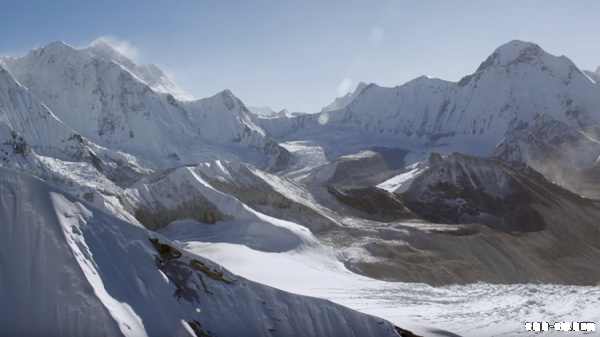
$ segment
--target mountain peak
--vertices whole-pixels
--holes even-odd
[[[332,102],[321,110],[321,112],[334,110],[342,108],[346,106],[356,99],[360,93],[366,89],[366,88],[371,86],[373,84],[367,84],[364,82],[360,82],[352,93],[348,92],[346,95],[339,97],[335,98],[333,102]]]
[[[144,66],[147,68],[149,68],[148,69],[158,73],[158,72],[163,73],[165,73],[154,63],[150,63]]]
[[[62,48],[66,47],[69,48],[74,49],[73,47],[62,41],[56,41],[52,42],[47,45],[43,48]]]
[[[284,109],[278,112],[272,112],[270,116],[271,117],[292,117],[292,116],[287,109]]]
[[[600,66],[596,69],[595,73],[599,75],[600,75]]]
[[[56,41],[50,43],[44,47],[41,48],[30,52],[30,54],[36,52],[44,52],[51,51],[49,52],[64,51],[65,51],[69,52],[77,50],[75,48],[62,41]]]
[[[247,109],[251,112],[256,115],[263,116],[268,116],[275,112],[273,109],[268,106],[259,107],[247,106]]]
[[[115,49],[101,38],[95,40],[86,48],[91,49],[97,49],[108,50],[112,50],[116,52],[116,49]]]
[[[368,84],[364,82],[360,82],[357,86],[357,87],[354,92],[355,93],[360,93],[362,90],[368,86]]]
[[[530,42],[526,42],[518,40],[513,40],[497,48],[478,68],[476,72],[482,71],[492,66],[505,66],[523,63],[529,63],[539,58],[545,54],[545,51],[538,45]]]
[[[497,48],[494,52],[487,60],[482,63],[478,69],[478,71],[483,70],[492,65],[499,65],[504,66],[522,63],[528,63],[537,59],[546,53],[542,49],[539,45],[530,42],[526,42],[518,40],[513,40]]]
[[[219,95],[229,97],[235,97],[232,92],[228,89],[226,89],[222,90],[222,91],[217,94]]]
[[[99,57],[112,61],[116,62],[131,70],[136,65],[129,59],[108,43],[100,38],[92,42],[85,50],[86,50]]]
[[[496,50],[506,51],[509,50],[517,51],[518,52],[528,48],[540,48],[539,45],[535,44],[536,43],[526,41],[518,40],[512,40],[498,47]]]

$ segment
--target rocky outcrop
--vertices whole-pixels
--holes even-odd
[[[389,192],[375,187],[355,188],[344,189],[328,186],[327,190],[340,202],[368,214],[370,219],[385,222],[399,221],[416,219],[419,217],[405,207],[400,198]]]
[[[540,175],[526,175],[502,164],[497,161],[454,153],[442,159],[434,160],[430,167],[414,180],[410,187],[401,196],[406,206],[424,219],[436,223],[466,223],[477,222],[500,231],[513,232],[525,232],[542,230],[546,227],[544,219],[532,205],[540,203],[548,205],[549,201],[536,194],[554,186]],[[535,191],[530,188],[536,186]]]

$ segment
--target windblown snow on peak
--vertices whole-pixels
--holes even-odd
[[[153,63],[145,65],[138,66],[125,56],[102,39],[98,39],[85,49],[104,59],[116,62],[124,67],[134,75],[148,84],[154,91],[164,93],[171,94],[177,99],[187,101],[197,99],[185,92],[176,86],[158,66]]]
[[[227,90],[209,98],[190,101],[179,100],[172,94],[158,91],[143,79],[162,74],[155,66],[138,67],[105,43],[99,41],[87,49],[77,50],[63,43],[54,43],[19,58],[8,58],[3,61],[14,77],[39,99],[64,123],[95,143],[110,149],[126,152],[137,157],[142,164],[153,169],[164,168],[224,157],[249,162],[263,168],[276,167],[286,160],[287,152],[267,136],[259,125],[258,119],[247,110],[243,103]]]

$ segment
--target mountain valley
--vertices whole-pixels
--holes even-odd
[[[0,313],[0,335],[29,332],[76,336],[91,330],[109,336],[232,336],[244,333],[254,336],[301,336],[319,334],[338,336],[476,336],[480,327],[462,328],[457,322],[469,322],[468,300],[484,308],[486,299],[494,299],[512,325],[509,329],[496,322],[490,336],[523,331],[509,312],[526,308],[536,293],[545,298],[567,291],[592,299],[579,306],[545,308],[557,315],[568,309],[591,321],[600,320],[600,89],[599,72],[580,70],[568,57],[551,55],[535,44],[516,40],[500,46],[472,73],[456,83],[423,76],[391,89],[361,82],[354,92],[337,98],[318,113],[300,113],[248,107],[227,89],[199,100],[179,89],[156,64],[139,66],[101,39],[80,50],[58,41],[19,57],[0,57],[0,201],[2,237],[0,252],[0,296],[14,305]],[[510,288],[520,300],[502,303],[499,293]],[[427,307],[438,304],[445,308],[427,318]]]

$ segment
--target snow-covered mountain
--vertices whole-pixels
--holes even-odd
[[[107,60],[113,61],[123,66],[129,71],[140,79],[147,83],[154,91],[163,93],[172,94],[177,100],[196,100],[193,96],[185,92],[176,86],[159,67],[152,63],[146,65],[138,66],[107,43],[101,39],[94,41],[89,47],[85,48],[92,53]]]
[[[0,297],[16,305],[0,309],[0,336],[29,332],[80,335],[86,331],[101,331],[100,335],[356,335],[395,335],[395,326],[321,300],[284,293],[261,284],[298,294],[324,297],[367,313],[388,303],[387,317],[402,326],[405,321],[426,322],[423,335],[453,335],[430,327],[445,319],[453,329],[477,335],[470,309],[453,313],[458,300],[469,304],[473,298],[453,296],[479,288],[439,288],[384,282],[390,280],[440,285],[473,282],[510,283],[597,284],[599,256],[598,204],[559,187],[555,182],[586,196],[598,196],[600,164],[600,90],[592,72],[581,72],[568,58],[549,55],[537,45],[516,40],[498,48],[475,72],[456,83],[423,77],[391,89],[363,83],[314,115],[248,108],[228,90],[198,101],[181,90],[154,64],[139,66],[102,41],[79,50],[57,42],[18,58],[0,58],[0,262]],[[419,308],[400,305],[421,301],[423,294],[434,299]],[[541,288],[520,289],[524,303]],[[523,328],[496,329],[488,335],[507,335]],[[599,305],[589,300],[579,314]],[[203,257],[210,258],[242,276],[235,275]],[[440,305],[436,292],[452,299]],[[551,288],[546,295],[551,297],[565,288]],[[431,314],[431,303],[446,310]],[[398,289],[416,289],[416,293],[398,294]],[[522,315],[509,320],[521,323]]]
[[[331,336],[397,336],[403,330],[396,330],[393,324],[369,315],[365,315],[325,300],[296,295],[262,285],[233,274],[214,262],[188,252],[164,237],[115,218],[78,199],[35,178],[6,168],[0,168],[0,227],[2,231],[0,253],[3,262],[0,266],[0,296],[5,304],[0,309],[0,329],[2,335],[93,336],[271,336],[275,333],[290,336],[326,335]]]
[[[481,223],[498,230],[507,231],[535,231],[544,229],[544,222],[542,216],[529,205],[536,201],[531,192],[533,184],[528,183],[529,177],[520,176],[520,173],[493,160],[454,153],[442,158],[439,154],[432,153],[429,163],[429,168],[416,178],[403,195],[403,200],[409,208],[429,221],[447,223],[469,223],[474,222]],[[534,174],[543,184],[545,179],[541,175],[530,169],[530,174]]]
[[[254,114],[258,115],[259,116],[269,116],[273,113],[276,112],[268,106],[258,107],[247,106],[248,110]]]
[[[260,118],[279,118],[284,117],[288,118],[292,117],[297,116],[307,115],[309,113],[301,112],[290,112],[286,109],[282,109],[281,111],[277,112],[273,110],[267,106],[261,108],[251,107],[247,107],[250,112],[254,114]]]
[[[0,166],[9,167],[34,174],[47,179],[70,180],[74,178],[74,172],[62,172],[61,167],[68,167],[70,163],[79,162],[79,171],[87,176],[88,184],[95,180],[108,181],[107,177],[117,180],[122,180],[139,174],[143,174],[147,171],[137,165],[135,158],[124,153],[107,149],[90,141],[71,128],[60,121],[57,116],[24,87],[18,83],[7,69],[0,63]],[[104,190],[110,190],[110,186],[105,184]]]
[[[348,93],[341,97],[336,97],[333,102],[322,108],[321,112],[329,111],[334,110],[340,109],[346,106],[352,102],[360,93],[363,89],[367,87],[367,84],[363,82],[360,82],[357,87],[353,93]]]
[[[580,130],[555,120],[551,116],[546,115],[537,120],[535,124],[524,130],[515,130],[509,133],[495,148],[490,156],[505,162],[517,162],[526,163],[545,174],[549,174],[551,169],[571,170],[594,164],[600,156],[600,143],[595,139],[597,135],[587,130]]]
[[[269,116],[269,117],[276,118],[290,118],[294,116],[286,109],[284,109],[278,112],[272,112]]]
[[[26,158],[29,153],[28,149],[34,149],[38,154],[64,158],[82,157],[85,151],[82,139],[70,128],[57,119],[55,115],[42,103],[38,100],[14,79],[10,73],[0,64],[0,139],[2,139],[2,160],[6,166],[17,165],[18,157]]]
[[[261,121],[263,127],[272,138],[300,140],[316,133],[343,126],[349,130],[353,127],[362,130],[365,135],[394,135],[398,141],[393,147],[408,146],[412,148],[447,147],[449,152],[458,151],[480,155],[488,155],[505,136],[514,130],[525,130],[547,117],[576,129],[598,126],[597,112],[600,108],[600,89],[567,58],[563,56],[558,57],[548,54],[535,44],[521,41],[512,41],[496,49],[479,67],[474,74],[465,77],[456,83],[423,76],[397,87],[385,88],[372,84],[366,86],[350,104],[343,108],[318,114],[278,120]]]
[[[78,50],[61,42],[56,42],[18,58],[4,58],[3,62],[14,77],[49,108],[58,118],[80,134],[98,145],[135,155],[144,166],[154,169],[170,167],[219,157],[247,161],[264,168],[275,167],[285,160],[287,152],[265,134],[258,121],[230,91],[226,90],[210,98],[188,101],[179,100],[171,93],[160,92],[167,90],[170,82],[156,66],[137,67],[132,62],[103,42],[98,42],[86,49]]]

